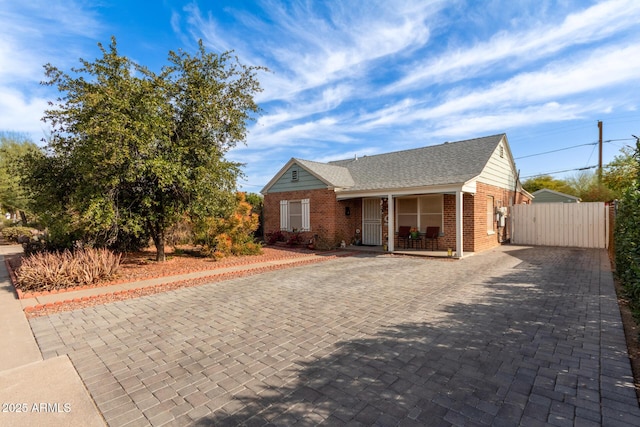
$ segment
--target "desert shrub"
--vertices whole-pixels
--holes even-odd
[[[202,254],[216,258],[220,258],[232,255],[245,255],[260,254],[262,251],[262,246],[254,242],[253,232],[258,228],[258,215],[253,213],[251,205],[246,202],[244,198],[244,193],[238,193],[236,202],[237,204],[234,213],[224,218],[209,217],[200,220],[195,228],[196,243],[202,245]]]
[[[29,256],[38,253],[46,252],[50,251],[46,239],[42,236],[37,236],[22,243],[23,251],[26,256]]]
[[[166,243],[175,249],[179,245],[191,244],[194,240],[194,227],[192,222],[189,218],[185,216],[182,220],[172,226],[166,231],[165,235],[165,239]]]
[[[300,245],[304,243],[304,239],[303,235],[299,232],[295,231],[290,233],[287,241],[287,245],[292,246]]]
[[[151,238],[147,232],[140,232],[140,234],[136,234],[128,232],[119,231],[117,240],[106,247],[115,252],[136,252],[149,247]]]
[[[32,229],[28,227],[17,226],[13,227],[7,227],[2,229],[2,233],[4,238],[9,241],[17,243],[21,240],[21,237],[25,237],[29,239],[33,236]]]
[[[17,281],[16,286],[23,291],[38,291],[63,289],[71,287],[93,284],[114,277],[119,271],[121,256],[105,249],[84,249],[73,252],[69,251],[54,253],[42,252],[24,258],[21,265],[16,272]]]
[[[282,231],[278,230],[277,231],[269,232],[266,235],[266,242],[268,245],[272,245],[276,243],[277,242],[286,242],[287,240],[286,236],[285,235]]]
[[[264,198],[260,194],[252,193],[247,193],[245,197],[246,198],[246,202],[250,204],[252,208],[251,212],[258,215],[258,226],[253,233],[255,238],[262,238],[264,235],[264,231],[263,227],[264,221],[264,217],[263,213],[264,207]]]

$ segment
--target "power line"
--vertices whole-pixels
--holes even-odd
[[[599,166],[597,165],[593,165],[591,166],[590,166],[579,168],[570,169],[558,171],[542,173],[538,174],[520,177],[521,179],[541,176],[550,175],[567,172],[576,171],[581,171],[596,168]]]
[[[528,155],[515,158],[515,160],[532,157],[547,154],[553,153],[566,150],[583,146],[595,145],[599,143],[598,142],[594,142],[592,143],[582,144],[563,148],[545,152]]]
[[[590,145],[594,146],[598,144],[597,140],[596,142],[581,144],[544,152],[527,155],[514,158],[514,160],[522,159],[541,155],[553,153],[580,147],[585,146],[590,146]],[[623,138],[621,139],[612,139],[603,141],[603,143],[609,143],[617,141],[626,141],[633,140],[633,138]]]

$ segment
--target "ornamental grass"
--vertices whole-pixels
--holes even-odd
[[[24,292],[33,292],[57,290],[88,285],[111,279],[118,273],[120,266],[121,254],[117,254],[105,249],[85,249],[72,252],[68,251],[57,253],[40,253],[29,256],[23,259],[21,265],[16,272],[17,283],[16,287]]]

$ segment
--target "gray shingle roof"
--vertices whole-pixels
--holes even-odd
[[[326,182],[335,187],[353,187],[355,183],[348,169],[342,166],[332,164],[316,162],[294,158],[295,162],[299,164],[309,171],[325,181]]]
[[[347,191],[373,190],[391,188],[405,188],[464,183],[478,176],[486,165],[497,146],[505,134],[490,136],[420,148],[352,159],[329,162],[329,165],[346,168],[352,177],[354,185],[349,187]]]

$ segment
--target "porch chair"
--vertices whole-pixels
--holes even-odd
[[[433,251],[433,246],[435,242],[435,247],[437,251],[438,243],[439,231],[439,227],[436,226],[426,227],[426,232],[424,237],[425,239],[425,249],[427,245],[427,242],[431,242],[431,247]]]
[[[407,248],[409,241],[410,235],[410,231],[411,227],[409,226],[399,226],[399,230],[397,234],[397,241],[399,246],[400,241],[403,241],[403,248]]]

